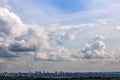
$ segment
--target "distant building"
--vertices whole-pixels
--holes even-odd
[[[89,77],[120,77],[120,72],[73,72],[75,73],[71,72],[57,72],[57,71],[53,73],[48,72],[44,72],[43,70],[43,72],[37,71],[33,72],[25,73],[20,72],[16,73],[7,73],[9,72],[0,73],[0,76],[9,77],[27,77],[42,78],[74,78]]]

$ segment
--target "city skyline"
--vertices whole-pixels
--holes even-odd
[[[47,71],[52,72],[56,71],[75,72],[105,72],[120,71],[120,20],[119,16],[120,12],[119,10],[120,6],[120,0],[90,0],[86,2],[86,0],[0,0],[0,72],[16,72],[39,71]]]

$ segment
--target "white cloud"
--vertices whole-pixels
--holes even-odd
[[[92,29],[92,28],[100,25],[101,24],[93,23],[89,23],[77,25],[68,25],[60,26],[56,25],[47,27],[43,26],[35,25],[30,25],[23,23],[21,19],[15,14],[9,11],[9,9],[5,8],[0,8],[0,58],[8,59],[9,58],[16,58],[22,56],[23,56],[26,54],[31,56],[32,55],[35,60],[40,60],[57,61],[61,60],[66,61],[74,61],[88,59],[106,59],[111,58],[111,60],[114,56],[112,53],[108,53],[104,50],[106,50],[106,45],[104,41],[105,37],[101,36],[96,36],[92,45],[87,44],[87,46],[85,49],[81,50],[82,49],[77,50],[75,49],[71,50],[65,47],[63,42],[61,41],[68,41],[75,40],[78,35],[78,33],[85,30],[86,29]],[[103,20],[101,21],[105,21],[107,20]],[[111,57],[112,55],[113,57]]]
[[[117,31],[120,31],[120,27],[114,27],[113,29]]]
[[[82,52],[84,56],[85,59],[108,59],[113,57],[111,56],[115,56],[114,55],[105,51],[106,49],[106,45],[104,41],[103,42],[104,36],[96,36],[96,39],[95,37],[94,41],[92,45],[87,44],[85,49],[82,50]]]
[[[52,45],[54,44],[50,42],[53,40],[51,36],[55,37],[55,35],[50,33],[52,32],[48,30],[50,29],[41,26],[35,25],[30,25],[24,24],[18,16],[11,12],[6,8],[0,8],[0,44],[1,48],[0,57],[5,58],[13,58],[22,56],[25,53],[33,52],[35,54],[33,55],[36,59],[45,60],[60,60],[62,59],[67,60],[71,60],[72,58],[71,54],[73,54],[70,51],[62,46],[57,45],[55,46]],[[70,35],[71,37],[71,33],[69,34],[68,31],[68,30],[72,30],[70,29],[63,29],[64,36],[66,36]],[[54,31],[58,34],[57,36],[60,40],[61,34],[62,33],[57,33],[57,31]],[[67,35],[65,31],[67,31],[68,34]],[[73,34],[75,32],[74,30]]]
[[[78,33],[79,32],[85,29],[91,28],[96,26],[98,24],[92,23],[85,23],[87,24],[74,25],[70,25],[58,26],[60,25],[56,26],[53,26],[49,27],[49,31],[53,32],[55,34],[52,34],[56,36],[57,39],[59,37],[63,39],[70,40],[74,40],[76,36]]]
[[[97,22],[101,24],[108,24],[108,23],[113,21],[113,19],[98,19]]]

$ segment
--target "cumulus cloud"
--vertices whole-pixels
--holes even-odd
[[[33,52],[38,50],[39,49],[45,48],[49,47],[48,41],[48,37],[43,27],[35,25],[30,25],[24,24],[18,16],[11,12],[6,8],[0,8],[0,42],[1,50],[0,48],[1,52],[1,57],[14,57],[14,53],[17,58],[17,55],[20,55],[16,53],[21,52],[29,52],[33,51]]]
[[[26,34],[27,30],[27,29],[18,16],[13,13],[9,12],[10,11],[6,8],[0,8],[0,46],[1,48],[0,49],[1,57],[15,57],[16,56],[17,58],[17,54],[10,51],[9,52],[9,48],[10,44],[11,44],[16,41],[15,38],[19,36],[21,36],[25,34]]]
[[[44,53],[37,53],[35,57],[37,60],[42,60],[55,61],[64,61],[68,60],[71,61],[75,60],[72,56],[72,55],[71,51],[68,50],[63,47],[55,47],[51,49],[49,49],[44,51]]]
[[[102,58],[106,59],[110,58],[112,54],[109,53],[109,54],[105,51],[106,47],[106,45],[104,41],[105,37],[103,36],[96,36],[92,45],[86,44],[86,48],[82,50],[83,55],[84,53],[84,58],[87,59],[102,59]]]
[[[30,25],[24,24],[18,16],[11,12],[6,8],[0,8],[0,48],[0,57],[3,58],[12,58],[19,57],[22,55],[19,53],[26,53],[26,51],[29,55],[29,52],[33,52],[34,54],[34,58],[40,60],[56,60],[65,59],[63,60],[69,59],[70,61],[71,55],[69,54],[69,50],[66,49],[62,46],[53,46],[54,43],[50,44],[54,39],[50,36],[55,36],[52,32],[48,31],[49,29],[46,30],[46,28],[41,26],[35,25]],[[61,34],[57,35],[58,36]]]
[[[53,26],[49,27],[49,31],[53,33],[52,35],[57,36],[55,38],[59,40],[61,38],[65,40],[74,40],[76,37],[78,33],[79,32],[87,28],[87,29],[93,27],[94,27],[98,24],[92,23],[85,23],[87,24],[74,25],[70,25],[58,26],[60,25],[56,26]],[[52,38],[52,37],[51,36],[51,38]],[[59,38],[58,39],[58,37],[59,37]]]
[[[0,8],[0,59],[4,58],[5,59],[15,58],[19,57],[24,56],[24,54],[32,55],[35,60],[42,60],[57,61],[61,60],[74,61],[82,59],[93,59],[110,58],[110,57],[111,54],[109,54],[105,51],[106,47],[106,45],[104,41],[105,37],[101,36],[96,36],[96,37],[93,41],[93,45],[87,44],[85,49],[81,50],[71,50],[66,48],[63,44],[62,40],[67,41],[75,40],[79,32],[85,30],[83,29],[88,29],[96,26],[99,24],[94,23],[90,23],[77,25],[73,25],[57,26],[52,26],[48,27],[36,25],[31,25],[23,23],[21,19],[15,14],[11,12],[7,8],[3,7],[4,8]],[[1,63],[2,61],[2,60],[0,61]],[[105,21],[107,20],[102,20]]]
[[[6,8],[0,8],[0,35],[1,37],[12,38],[23,35],[27,32],[27,27],[25,27],[25,26],[22,22],[18,16],[13,13],[9,12],[10,11]]]

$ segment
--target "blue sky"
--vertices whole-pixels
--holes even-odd
[[[41,1],[43,2],[43,3],[54,6],[55,7],[65,13],[73,13],[85,10],[85,8],[83,4],[82,3],[83,0],[74,0],[76,1],[71,0],[67,1],[69,0],[50,0],[52,1],[48,0]]]
[[[29,22],[44,24],[53,24],[57,22],[58,23],[63,23],[65,24],[64,20],[67,20],[65,21],[72,24],[76,21],[78,24],[78,21],[77,20],[71,20],[70,22],[69,18],[71,17],[73,18],[76,17],[74,18],[78,17],[73,15],[77,14],[81,14],[84,10],[85,11],[89,10],[86,8],[86,4],[87,5],[84,0],[74,0],[76,1],[71,0],[67,1],[69,0],[36,0],[32,1],[32,0],[31,1],[27,0],[26,1],[20,0],[16,1],[12,0],[8,3],[13,7],[12,10],[16,13],[22,17],[26,17],[25,18],[25,19],[23,18],[23,20],[27,21],[25,22]],[[35,19],[38,17],[40,17],[39,19]],[[31,18],[33,20],[31,20],[27,18]],[[80,21],[82,22],[84,21],[81,21],[80,19],[79,23]],[[92,5],[91,2],[90,5]],[[42,21],[41,19],[42,17]],[[87,20],[86,18],[85,20]],[[19,4],[20,3],[22,4]]]
[[[120,40],[119,36],[120,34],[120,20],[119,16],[120,12],[120,0],[7,0],[1,0],[0,13],[0,72],[8,71],[12,72],[41,70],[50,71],[87,71],[119,71],[120,69]],[[29,70],[28,69],[29,66]]]
[[[110,9],[115,6],[120,5],[116,2],[120,2],[118,1],[108,1],[111,3],[107,4],[108,0],[105,1],[101,0],[96,1],[92,0],[87,1],[81,0],[74,0],[76,1],[70,0],[38,0],[29,0],[23,1],[25,0],[20,0],[14,1],[16,0],[10,0],[9,3],[11,6],[12,7],[11,10],[20,16],[22,19],[23,20],[28,23],[34,23],[42,25],[47,25],[59,23],[62,24],[76,24],[89,22],[100,18],[110,18],[114,15],[107,15],[107,10]]]

